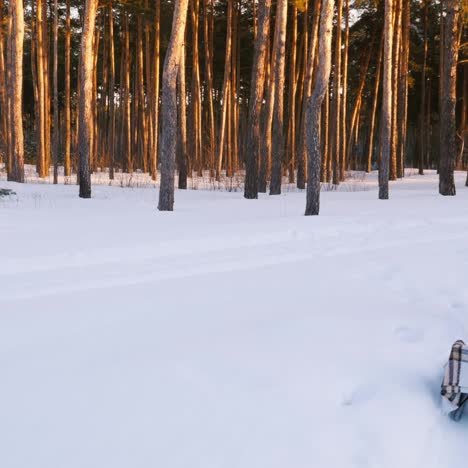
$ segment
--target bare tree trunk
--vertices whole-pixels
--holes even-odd
[[[152,160],[152,179],[156,181],[158,165],[159,143],[159,106],[160,60],[160,10],[161,0],[156,0],[155,29],[154,50],[153,77],[154,81],[153,88],[153,123],[154,127],[153,132],[154,138]]]
[[[340,119],[341,123],[340,130],[341,143],[340,152],[340,176],[342,181],[344,181],[346,173],[347,157],[347,122],[348,78],[348,60],[349,38],[350,7],[349,0],[345,0],[345,12],[346,20],[342,64],[342,93],[341,102]]]
[[[233,0],[228,0],[228,14],[227,21],[226,44],[225,64],[223,85],[222,98],[222,105],[219,142],[218,155],[218,164],[216,176],[217,180],[219,180],[222,172],[223,158],[224,148],[228,115],[227,111],[231,78],[231,66],[232,62],[231,58],[232,50],[232,20]]]
[[[398,119],[399,125],[398,132],[400,137],[397,158],[398,158],[397,177],[402,178],[405,174],[405,162],[406,156],[407,134],[408,95],[408,69],[409,61],[410,39],[410,3],[403,1],[402,24],[402,38],[400,50],[400,63],[399,86],[398,109]]]
[[[53,152],[54,170],[53,183],[58,184],[59,137],[59,112],[58,89],[58,0],[54,0],[54,12],[53,35],[53,123]]]
[[[213,97],[213,77],[212,73],[213,61],[213,54],[210,45],[210,37],[209,32],[210,20],[209,22],[210,15],[213,15],[213,11],[208,12],[208,0],[203,0],[204,24],[204,40],[205,62],[205,76],[206,96],[205,98],[208,102],[208,147],[207,147],[210,172],[210,177],[214,177],[215,171],[215,121]]]
[[[10,124],[12,137],[11,158],[11,173],[9,179],[16,182],[24,183],[24,150],[23,131],[22,108],[23,72],[23,52],[24,30],[24,21],[23,0],[10,0],[10,10],[12,17],[12,33],[11,48],[12,66],[10,78],[11,108],[11,119]]]
[[[282,170],[282,164],[284,152],[284,104],[285,70],[286,34],[288,0],[277,0],[277,4],[275,30],[273,51],[274,61],[274,73],[273,77],[275,84],[274,103],[274,107],[272,127],[272,159],[270,189],[270,195],[277,195],[281,193]]]
[[[421,96],[419,130],[419,151],[418,166],[420,175],[424,175],[424,159],[426,139],[425,136],[425,120],[426,98],[426,76],[427,62],[428,40],[428,0],[424,0],[423,9],[424,24],[423,63],[421,78]]]
[[[254,199],[258,198],[258,168],[260,144],[260,117],[263,100],[265,80],[265,64],[267,52],[267,43],[270,27],[270,20],[271,0],[260,0],[258,8],[258,28],[257,37],[255,43],[254,55],[251,79],[251,90],[249,104],[248,130],[246,148],[246,175],[244,195],[245,199]]]
[[[202,175],[203,159],[201,143],[201,90],[200,73],[199,69],[200,65],[199,52],[199,0],[190,0],[192,39],[192,68],[191,109],[191,118],[192,122],[191,129],[191,146],[192,160],[199,174]]]
[[[289,183],[295,183],[295,170],[296,140],[296,98],[298,82],[297,75],[297,43],[298,29],[297,24],[298,14],[297,7],[293,5],[291,35],[290,42],[291,48],[289,64],[289,94],[288,99],[289,103],[288,128],[288,133],[286,153],[288,166],[289,179]]]
[[[180,132],[179,139],[180,145],[178,167],[178,189],[187,189],[187,183],[188,169],[187,164],[188,160],[187,147],[187,126],[186,103],[185,53],[185,44],[183,44],[181,50],[181,55],[178,74],[179,96],[179,134]]]
[[[392,131],[392,92],[393,88],[392,81],[393,38],[394,10],[394,0],[385,0],[385,14],[384,37],[383,83],[382,104],[382,113],[381,117],[382,127],[381,133],[382,137],[381,146],[381,158],[379,170],[379,199],[389,199],[389,169],[391,153]]]
[[[70,77],[71,69],[71,10],[70,0],[66,0],[66,20],[65,43],[65,132],[64,165],[64,175],[68,178],[71,174],[71,81]]]
[[[313,20],[308,48],[308,57],[306,63],[306,74],[304,86],[304,90],[302,108],[302,119],[299,146],[297,160],[298,171],[297,178],[297,187],[300,189],[305,189],[306,169],[306,131],[308,126],[306,109],[311,93],[313,81],[313,75],[315,63],[318,39],[318,34],[320,19],[321,4],[322,0],[315,0],[313,11]]]
[[[307,195],[305,216],[318,215],[320,210],[320,183],[321,161],[320,136],[320,117],[322,102],[327,91],[331,70],[332,40],[333,20],[334,0],[322,0],[320,27],[319,50],[319,66],[313,92],[307,103],[307,134],[306,138],[308,157],[308,172]],[[309,62],[309,66],[313,65]]]
[[[8,134],[7,125],[8,120],[7,110],[6,75],[5,70],[4,47],[4,36],[3,27],[0,27],[0,161],[2,161],[2,154],[7,152],[7,132]],[[4,25],[4,0],[0,0],[0,24]]]
[[[340,131],[341,97],[341,75],[342,71],[341,67],[342,47],[342,20],[343,0],[337,0],[337,17],[336,24],[335,47],[333,86],[333,92],[331,106],[331,129],[330,147],[333,166],[333,184],[337,185],[341,182],[340,165],[340,151],[341,147],[340,140],[341,136]]]
[[[93,75],[93,42],[97,10],[98,4],[98,0],[86,0],[85,13],[81,44],[81,50],[80,71],[81,79],[80,83],[79,118],[79,129],[78,142],[80,187],[79,194],[80,198],[91,198],[90,156],[92,141],[92,131],[93,113],[92,109]]]
[[[392,65],[393,63],[392,76],[392,131],[391,148],[390,171],[389,176],[390,180],[397,180],[397,156],[399,144],[398,121],[398,99],[399,95],[398,90],[400,63],[400,54],[402,6],[402,0],[395,0],[394,27],[393,52]]]
[[[176,0],[173,18],[171,35],[164,63],[162,86],[161,133],[161,148],[160,152],[161,168],[161,179],[158,209],[161,211],[173,211],[174,201],[174,188],[177,128],[177,78],[187,19],[188,0]]]
[[[115,55],[114,32],[114,23],[113,0],[110,0],[109,5],[109,41],[110,49],[109,53],[110,67],[109,100],[109,133],[108,135],[109,139],[108,143],[109,159],[109,176],[110,180],[114,180],[115,160],[115,149],[116,127],[115,104]]]
[[[459,24],[461,9],[459,0],[445,0],[444,37],[443,84],[442,103],[440,115],[440,161],[439,184],[439,194],[446,196],[454,196],[456,192],[454,178],[454,168],[457,154],[456,135],[456,87],[457,67],[459,44]]]
[[[37,112],[39,119],[37,123],[37,170],[41,178],[46,177],[48,173],[46,166],[46,146],[45,135],[46,131],[45,112],[46,103],[45,86],[46,86],[44,72],[44,42],[43,38],[44,28],[43,24],[45,20],[43,17],[43,0],[37,0],[36,17],[36,25],[37,45],[36,49],[37,53],[37,68],[38,106],[39,108]]]

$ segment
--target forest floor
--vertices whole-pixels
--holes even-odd
[[[0,462],[2,468],[435,468],[465,465],[468,416],[458,424],[441,415],[439,394],[442,370],[453,341],[468,338],[468,193],[462,173],[457,173],[457,197],[439,197],[435,172],[423,176],[413,175],[391,185],[391,200],[377,201],[376,175],[357,177],[356,189],[323,192],[321,216],[304,218],[305,194],[292,191],[276,197],[261,196],[258,201],[245,201],[240,192],[200,191],[177,192],[175,213],[158,213],[156,189],[94,186],[92,200],[79,200],[76,185],[16,184],[0,181],[1,187],[13,189],[18,195],[0,201]]]

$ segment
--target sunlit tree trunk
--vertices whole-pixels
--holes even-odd
[[[270,27],[270,20],[271,0],[260,0],[258,8],[258,30],[255,42],[254,55],[251,79],[251,90],[249,104],[249,113],[247,131],[246,154],[246,177],[244,195],[246,199],[254,199],[258,198],[258,168],[260,144],[260,117],[263,100],[265,80],[265,63],[267,56],[267,43]]]
[[[11,118],[10,122],[11,134],[11,172],[9,175],[9,180],[17,182],[24,182],[24,154],[22,102],[23,82],[23,52],[24,30],[24,21],[23,0],[10,0],[10,13],[12,16],[12,28],[11,51],[12,64],[10,77],[11,109]]]
[[[93,42],[97,9],[98,5],[98,0],[86,0],[85,12],[81,44],[81,50],[80,71],[81,79],[80,84],[81,88],[80,92],[79,109],[79,131],[78,142],[80,186],[79,195],[82,198],[91,198],[90,154],[91,152],[93,125],[93,112],[92,108],[93,78],[94,73],[93,66],[94,62],[93,51]]]
[[[226,134],[226,128],[228,124],[227,120],[229,115],[227,111],[228,109],[229,92],[231,83],[231,66],[232,62],[231,58],[232,50],[232,20],[233,0],[228,0],[228,14],[227,21],[226,44],[225,63],[222,96],[222,103],[221,118],[219,136],[219,145],[218,149],[217,170],[216,176],[218,180],[220,179],[223,165],[223,158]]]
[[[328,88],[331,69],[333,17],[334,0],[322,0],[321,17],[320,21],[319,54],[317,75],[312,94],[307,103],[307,122],[308,122],[306,139],[308,156],[308,171],[307,194],[305,216],[318,215],[320,210],[320,184],[321,162],[320,131],[320,116],[322,103]]]
[[[284,104],[285,70],[286,36],[288,0],[277,0],[277,4],[275,30],[273,50],[274,70],[273,79],[275,83],[274,102],[274,108],[272,126],[272,157],[270,189],[270,195],[277,195],[281,193],[282,170],[282,164],[284,152]]]
[[[381,123],[381,157],[379,169],[379,199],[389,199],[389,168],[391,155],[392,135],[392,94],[393,88],[392,79],[393,61],[392,63],[393,53],[393,46],[394,4],[394,0],[385,0],[384,46],[383,69],[383,87],[382,100]]]
[[[59,149],[59,118],[58,83],[58,0],[54,0],[54,12],[53,35],[53,123],[53,154],[54,170],[53,183],[58,184],[58,171]]]
[[[188,0],[176,0],[173,18],[171,35],[165,59],[164,65],[162,85],[161,134],[160,156],[161,164],[161,179],[158,209],[161,211],[173,211],[174,201],[174,187],[176,154],[177,124],[177,77],[181,55],[181,51],[183,44],[187,18]]]

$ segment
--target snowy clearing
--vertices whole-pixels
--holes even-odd
[[[127,188],[94,185],[92,200],[78,200],[76,186],[1,183],[1,187],[13,189],[18,196],[0,201],[0,373],[0,467],[9,468],[438,468],[465,465],[468,418],[456,424],[440,414],[439,390],[444,363],[454,340],[468,337],[468,189],[464,187],[465,173],[457,173],[457,197],[439,197],[435,172],[391,184],[391,201],[377,201],[375,174],[348,191],[322,193],[322,215],[304,218],[305,194],[292,192],[276,197],[263,196],[257,201],[245,201],[240,192],[199,191],[177,192],[175,213],[157,213],[157,192],[153,187]]]

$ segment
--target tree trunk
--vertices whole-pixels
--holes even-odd
[[[91,198],[90,156],[92,143],[93,119],[92,100],[94,72],[93,67],[94,60],[93,53],[93,42],[97,10],[98,4],[98,0],[86,0],[85,13],[81,43],[80,64],[80,72],[81,78],[80,85],[79,116],[78,152],[79,156],[79,175],[80,185],[79,194],[80,198]]]
[[[260,144],[260,116],[263,100],[265,80],[265,64],[267,52],[267,40],[270,28],[270,20],[271,0],[260,0],[258,8],[258,28],[257,37],[255,43],[254,55],[251,79],[251,90],[249,104],[249,111],[246,150],[246,175],[244,197],[248,199],[254,199],[258,198],[258,164]]]
[[[297,161],[297,188],[301,189],[305,189],[306,170],[306,133],[308,125],[307,120],[307,115],[306,111],[308,102],[311,95],[313,80],[313,74],[315,66],[318,38],[318,34],[320,19],[321,4],[322,0],[315,0],[313,11],[313,20],[308,47],[308,57],[305,64],[306,68],[302,108],[302,119]]]
[[[177,124],[177,78],[187,18],[188,0],[176,0],[173,18],[171,35],[164,63],[162,86],[161,133],[160,157],[161,163],[161,179],[158,209],[161,211],[173,211],[174,201],[174,187],[176,152]]]
[[[185,53],[185,44],[183,44],[181,50],[181,55],[178,74],[179,96],[179,144],[180,148],[178,153],[179,157],[178,166],[178,189],[187,189],[188,164],[187,143],[187,126],[186,103]]]
[[[333,92],[331,106],[331,129],[330,148],[333,166],[333,184],[337,185],[341,182],[340,163],[340,151],[341,147],[340,140],[341,136],[340,131],[341,97],[341,75],[342,71],[341,67],[342,47],[342,20],[343,0],[337,0],[337,17],[336,24],[335,47],[333,86]]]
[[[156,181],[158,165],[159,143],[159,106],[160,60],[160,12],[161,0],[156,0],[155,28],[154,51],[153,76],[154,81],[153,88],[153,123],[154,127],[153,132],[154,138],[152,160],[152,179]]]
[[[321,161],[320,136],[320,116],[322,103],[328,88],[331,69],[332,41],[333,20],[334,0],[322,0],[320,27],[319,50],[319,67],[317,71],[317,75],[312,95],[308,100],[307,107],[307,133],[306,138],[308,158],[308,172],[307,197],[305,215],[307,216],[319,214],[320,206],[320,183]],[[309,62],[309,66],[313,65]]]
[[[441,101],[442,105],[440,115],[440,158],[439,181],[439,194],[446,196],[452,196],[456,194],[454,178],[454,168],[457,154],[456,135],[456,87],[457,67],[459,44],[459,24],[461,8],[459,0],[445,0],[444,37],[443,84],[443,89]]]
[[[410,6],[408,2],[403,2],[402,23],[402,36],[400,50],[400,65],[398,89],[398,122],[399,146],[397,152],[398,163],[397,168],[397,177],[402,178],[405,174],[406,145],[407,143],[407,125],[408,103],[408,69],[409,61],[410,39]]]
[[[70,0],[66,0],[66,20],[65,43],[65,132],[64,165],[64,175],[68,178],[71,174],[71,81],[70,77],[71,69],[71,15],[70,11],[71,9]]]
[[[281,193],[282,170],[282,164],[284,152],[284,104],[285,70],[286,34],[288,0],[277,0],[277,4],[275,30],[273,50],[274,62],[274,73],[273,77],[275,85],[273,121],[272,124],[272,159],[270,189],[270,195],[277,195]]]
[[[208,12],[208,0],[203,0],[204,24],[204,40],[205,62],[205,92],[206,96],[205,98],[208,102],[208,125],[207,127],[208,133],[207,137],[208,141],[207,149],[210,172],[210,177],[214,177],[215,171],[215,121],[213,97],[213,77],[212,73],[213,61],[213,54],[210,45],[210,37],[209,33],[210,21],[210,15],[213,15],[213,11]]]
[[[53,183],[58,184],[58,171],[59,149],[59,112],[58,89],[58,0],[54,0],[54,12],[53,35],[53,123],[53,152],[54,170]]]
[[[110,0],[109,7],[109,41],[110,49],[109,53],[110,69],[109,98],[109,131],[108,135],[109,139],[108,143],[109,159],[109,176],[110,180],[114,180],[115,156],[116,119],[115,114],[115,56],[114,31],[113,0]]]
[[[222,97],[222,106],[220,128],[217,168],[216,178],[220,181],[223,163],[223,157],[226,133],[228,115],[227,111],[231,78],[231,66],[232,62],[231,58],[232,50],[232,20],[233,0],[228,0],[228,12],[227,21],[226,44],[225,64]]]
[[[24,151],[23,130],[22,107],[23,75],[23,52],[24,30],[24,19],[23,0],[10,0],[10,10],[12,17],[12,30],[11,51],[12,65],[10,78],[11,108],[11,116],[10,127],[12,136],[11,139],[11,172],[9,180],[22,183],[24,180]]]
[[[392,137],[392,92],[393,88],[392,81],[393,36],[394,12],[394,0],[385,0],[384,48],[383,71],[383,84],[381,122],[381,157],[379,169],[379,199],[389,199],[389,169],[391,153]]]

